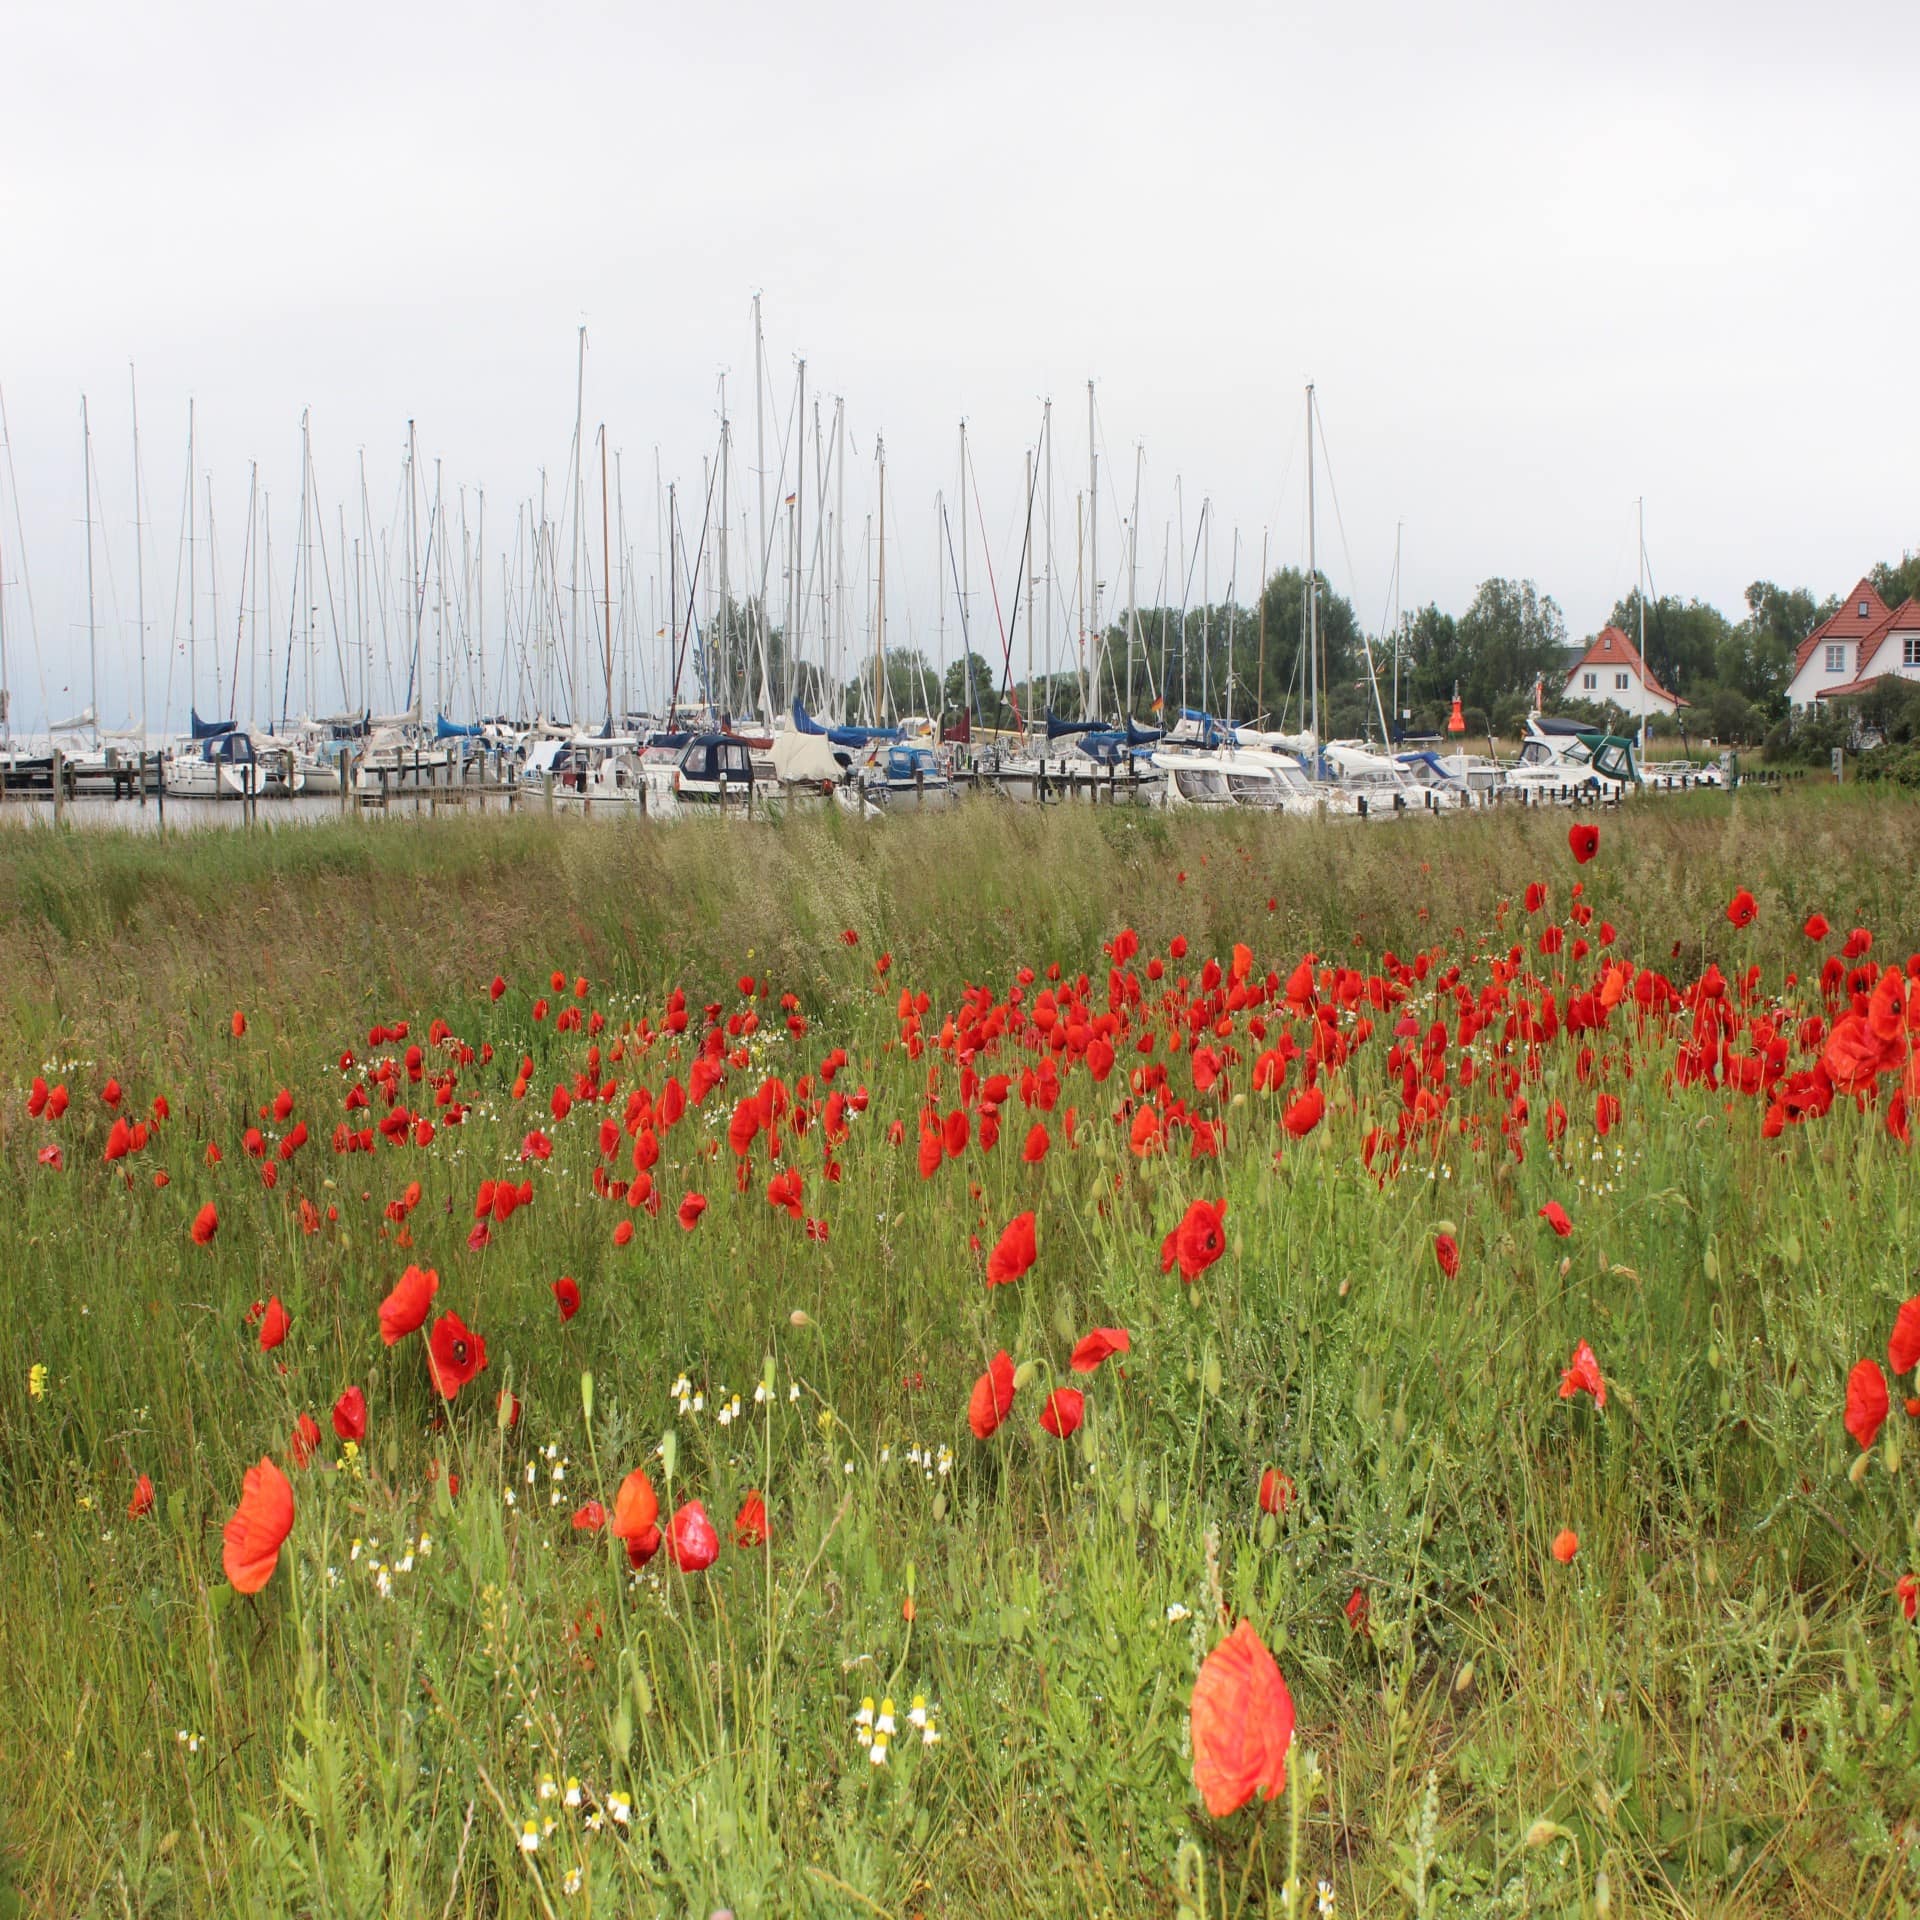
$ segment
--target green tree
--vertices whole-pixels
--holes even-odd
[[[940,683],[935,667],[915,648],[888,649],[885,668],[886,710],[884,717],[872,713],[874,694],[874,661],[870,654],[861,672],[846,684],[841,701],[842,719],[845,724],[872,724],[883,717],[888,724],[906,714],[931,714],[937,701]]]
[[[1718,678],[1720,649],[1733,630],[1727,619],[1708,603],[1662,595],[1646,605],[1644,658],[1650,671],[1668,690],[1691,699],[1706,690]],[[1616,603],[1608,620],[1638,642],[1641,621],[1637,594],[1628,594]]]
[[[1884,562],[1876,564],[1870,571],[1869,578],[1876,591],[1890,608],[1896,608],[1909,598],[1920,596],[1920,551],[1904,552],[1898,564]]]
[[[998,674],[982,655],[973,651],[948,665],[942,686],[943,708],[952,715],[968,710],[982,726],[996,727],[1002,724],[1003,711]]]
[[[1552,596],[1541,594],[1533,581],[1495,577],[1482,582],[1468,610],[1457,622],[1455,636],[1462,698],[1483,711],[1494,713],[1503,702],[1530,692],[1536,678],[1545,678],[1551,696],[1559,691],[1567,642],[1564,618]]]
[[[1462,651],[1459,622],[1432,603],[1414,612],[1408,624],[1403,663],[1403,704],[1413,707],[1417,726],[1430,731],[1448,718],[1455,689],[1459,686],[1464,702],[1470,665]]]

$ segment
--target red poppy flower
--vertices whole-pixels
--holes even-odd
[[[1093,1373],[1112,1354],[1124,1354],[1130,1351],[1130,1335],[1126,1330],[1117,1328],[1095,1328],[1080,1340],[1073,1350],[1069,1363],[1072,1370],[1081,1373]]]
[[[291,1530],[295,1510],[291,1484],[270,1457],[264,1457],[244,1475],[242,1496],[237,1510],[224,1527],[222,1566],[231,1585],[242,1594],[255,1594],[267,1584],[276,1569],[280,1549]]]
[[[259,1334],[259,1346],[264,1351],[275,1349],[283,1342],[290,1327],[291,1317],[276,1294],[270,1298],[260,1323]]]
[[[1295,1487],[1290,1477],[1277,1468],[1269,1467],[1263,1472],[1259,1486],[1258,1501],[1262,1513],[1283,1516],[1295,1498]]]
[[[659,1551],[663,1540],[662,1533],[657,1523],[638,1536],[626,1539],[625,1543],[630,1567],[637,1570],[649,1563]]]
[[[1233,1814],[1256,1795],[1271,1801],[1285,1789],[1287,1754],[1294,1727],[1294,1705],[1280,1671],[1251,1622],[1245,1620],[1205,1658],[1196,1680],[1190,1706],[1190,1741],[1194,1758],[1194,1780],[1211,1816],[1217,1819]]]
[[[580,1292],[577,1282],[568,1276],[563,1276],[552,1284],[552,1290],[562,1323],[569,1321],[578,1311],[580,1303]]]
[[[311,1413],[302,1413],[296,1421],[289,1440],[289,1454],[296,1468],[305,1468],[319,1444],[321,1431]]]
[[[1597,1409],[1605,1410],[1607,1390],[1596,1356],[1588,1343],[1583,1339],[1577,1343],[1562,1379],[1559,1396],[1564,1400],[1573,1398],[1578,1392],[1585,1391],[1591,1396]]]
[[[690,1232],[696,1227],[708,1204],[704,1196],[694,1191],[684,1196],[677,1210],[676,1218],[683,1229]]]
[[[1433,1249],[1436,1260],[1444,1276],[1451,1281],[1458,1275],[1461,1256],[1458,1244],[1453,1235],[1442,1232],[1435,1235],[1433,1242]]]
[[[1034,1212],[1028,1211],[1015,1216],[1004,1231],[988,1260],[986,1282],[991,1287],[1012,1283],[1030,1270],[1037,1256]]]
[[[196,1244],[204,1246],[210,1243],[218,1232],[219,1218],[216,1206],[211,1201],[199,1208],[191,1227],[191,1237]]]
[[[842,930],[842,942],[849,947],[857,946],[859,942],[859,936],[856,930],[850,928]]]
[[[1173,1262],[1168,1259],[1169,1251],[1178,1264],[1184,1281],[1190,1283],[1219,1259],[1225,1249],[1223,1221],[1227,1202],[1224,1198],[1216,1203],[1196,1199],[1170,1238],[1171,1248],[1163,1243],[1163,1272]]]
[[[1757,902],[1749,890],[1741,887],[1732,897],[1725,910],[1726,916],[1730,923],[1737,928],[1743,928],[1751,924],[1757,914]]]
[[[1022,1158],[1028,1164],[1036,1164],[1044,1160],[1050,1148],[1050,1137],[1044,1124],[1036,1122],[1030,1130],[1023,1147]]]
[[[507,989],[507,984],[502,976],[496,974],[490,984],[489,991],[491,1000],[498,1001],[505,993]]]
[[[1283,1125],[1288,1134],[1296,1139],[1302,1139],[1318,1125],[1326,1110],[1325,1092],[1317,1085],[1305,1089],[1289,1104],[1283,1115]]]
[[[1531,914],[1539,912],[1546,902],[1547,890],[1543,883],[1535,882],[1528,884],[1525,890],[1524,901],[1526,911]]]
[[[1081,1426],[1084,1418],[1084,1394],[1075,1388],[1057,1388],[1049,1394],[1039,1419],[1041,1428],[1058,1439],[1066,1439]]]
[[[367,1405],[363,1390],[357,1385],[348,1388],[340,1395],[332,1410],[331,1421],[337,1437],[344,1442],[358,1443],[364,1439],[367,1427]]]
[[[1572,1223],[1564,1208],[1556,1201],[1551,1201],[1538,1210],[1538,1215],[1547,1222],[1555,1234],[1561,1237],[1569,1237],[1572,1232]]]
[[[379,1317],[384,1345],[392,1346],[424,1325],[438,1285],[437,1271],[409,1265],[379,1308]]]
[[[243,1011],[236,1009],[231,1016],[230,1025],[230,1031],[233,1038],[243,1037],[247,1028],[246,1018]]]
[[[1856,960],[1864,956],[1873,946],[1873,933],[1864,927],[1856,927],[1849,932],[1843,947],[1843,958],[1849,961]]]
[[[1871,1447],[1889,1412],[1889,1395],[1885,1377],[1877,1362],[1865,1358],[1854,1365],[1848,1378],[1846,1399],[1845,1426],[1863,1451]]]
[[[1817,943],[1826,941],[1832,928],[1824,915],[1816,911],[1809,916],[1803,926],[1803,932],[1807,938]]]
[[[599,1500],[589,1500],[574,1512],[571,1518],[571,1525],[575,1531],[598,1532],[604,1529],[606,1520],[605,1511]]]
[[[1912,1371],[1920,1362],[1920,1295],[1916,1295],[1905,1302],[1898,1311],[1888,1343],[1889,1370],[1896,1376]]]
[[[63,1169],[63,1149],[56,1143],[51,1143],[40,1148],[37,1157],[39,1164],[57,1172]]]
[[[667,1540],[676,1566],[683,1574],[702,1571],[711,1566],[718,1555],[718,1536],[700,1501],[692,1499],[680,1507],[672,1517],[667,1530]]]
[[[144,1473],[138,1476],[127,1510],[129,1519],[137,1519],[151,1512],[155,1499],[153,1484],[149,1476]]]
[[[767,1513],[762,1495],[756,1490],[749,1490],[742,1502],[734,1521],[734,1537],[736,1545],[744,1549],[753,1549],[765,1544],[769,1536]]]
[[[110,1109],[117,1108],[123,1096],[123,1091],[117,1079],[111,1077],[103,1088],[101,1097],[105,1105]]]
[[[616,1496],[613,1525],[615,1536],[630,1543],[655,1530],[659,1511],[657,1496],[644,1470],[634,1469],[623,1480]]]
[[[985,1441],[996,1432],[1011,1410],[1015,1393],[1015,1369],[1008,1353],[1003,1349],[995,1355],[988,1368],[976,1381],[969,1401],[969,1425],[976,1438]]]
[[[1584,865],[1593,859],[1598,850],[1601,832],[1597,825],[1582,823],[1570,827],[1568,837],[1570,850],[1576,863]]]
[[[1910,1572],[1901,1576],[1896,1588],[1897,1597],[1902,1611],[1908,1622],[1913,1623],[1920,1610],[1920,1578]]]
[[[768,1183],[766,1196],[770,1206],[796,1219],[803,1217],[802,1180],[798,1169],[790,1167],[773,1177]]]
[[[1562,1528],[1551,1543],[1551,1551],[1555,1559],[1564,1565],[1571,1563],[1579,1549],[1579,1535],[1571,1528]]]
[[[435,1321],[429,1340],[429,1369],[434,1385],[444,1398],[450,1400],[487,1365],[484,1339],[466,1327],[458,1315],[448,1312]]]

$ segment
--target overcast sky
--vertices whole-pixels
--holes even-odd
[[[1023,524],[1022,460],[1053,397],[1057,596],[1073,595],[1075,493],[1086,488],[1086,380],[1097,382],[1104,604],[1124,604],[1123,527],[1143,446],[1140,598],[1156,598],[1178,476],[1190,545],[1211,498],[1213,595],[1224,595],[1236,526],[1247,598],[1265,527],[1274,566],[1303,557],[1302,387],[1317,382],[1334,490],[1322,492],[1321,562],[1371,628],[1383,615],[1400,522],[1405,599],[1460,610],[1487,574],[1532,576],[1585,634],[1634,580],[1634,499],[1643,494],[1655,585],[1737,611],[1756,576],[1840,593],[1872,562],[1920,544],[1920,6],[1427,4],[817,6],[93,6],[69,0],[14,9],[0,72],[0,364],[39,645],[34,658],[11,485],[0,462],[0,536],[16,726],[88,698],[79,400],[90,399],[103,529],[95,560],[104,719],[137,706],[128,364],[137,363],[145,492],[149,711],[158,725],[173,639],[189,394],[202,499],[211,476],[227,672],[252,460],[272,497],[276,595],[287,593],[305,407],[326,521],[357,520],[363,449],[376,530],[392,525],[409,417],[448,491],[487,489],[490,599],[499,600],[499,544],[544,469],[558,519],[573,426],[576,328],[588,328],[585,418],[620,452],[638,573],[655,568],[653,458],[697,500],[726,372],[737,459],[734,517],[755,512],[751,294],[764,295],[773,442],[804,352],[810,390],[847,399],[849,572],[874,498],[873,436],[887,441],[889,642],[935,644],[937,489],[954,505],[957,422],[966,417],[1003,613]],[[991,597],[975,571],[975,645],[993,654]],[[174,655],[171,716],[185,713],[185,661]]]

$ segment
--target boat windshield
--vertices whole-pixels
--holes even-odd
[[[1216,804],[1230,800],[1225,777],[1217,771],[1201,769],[1177,769],[1174,774],[1176,788],[1182,799],[1198,804]]]

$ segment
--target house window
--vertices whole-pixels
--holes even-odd
[[[1602,640],[1602,645],[1605,650],[1612,650],[1612,631],[1610,629],[1603,633]]]
[[[1597,673],[1591,671],[1584,673],[1583,682],[1584,689],[1589,691],[1597,689]],[[1914,642],[1908,643],[1910,649],[1914,646]]]
[[[1869,617],[1869,603],[1863,599],[1858,604],[1858,617],[1864,620]]]
[[[1626,690],[1629,684],[1629,675],[1625,672],[1616,672],[1614,682],[1616,690]]]
[[[1829,673],[1840,673],[1845,671],[1845,651],[1844,644],[1828,644],[1825,649],[1825,670]]]
[[[1920,634],[1904,637],[1903,644],[1903,665],[1907,667],[1920,667]]]

